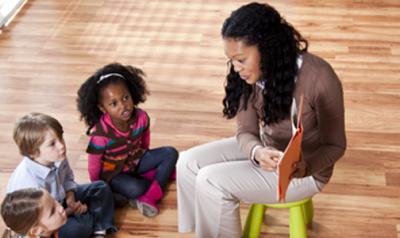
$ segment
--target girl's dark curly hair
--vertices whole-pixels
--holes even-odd
[[[290,108],[295,87],[295,78],[298,72],[297,59],[300,54],[307,51],[308,43],[293,26],[288,23],[274,8],[266,4],[251,3],[241,7],[235,11],[225,20],[221,32],[223,39],[232,38],[243,42],[248,46],[257,46],[261,57],[260,66],[262,74],[261,79],[264,83],[263,95],[264,99],[264,115],[262,119],[264,124],[268,125],[272,123],[276,123],[289,116]],[[223,112],[224,116],[229,119],[234,117],[239,110],[247,110],[247,105],[253,86],[247,84],[231,66],[227,75],[225,89],[226,94],[223,100],[224,107]],[[243,95],[244,105],[240,108],[240,100]]]
[[[99,102],[100,92],[110,84],[122,83],[129,89],[134,105],[137,105],[142,102],[145,102],[146,97],[149,93],[144,80],[145,74],[141,69],[128,65],[122,65],[119,63],[112,63],[103,67],[98,70],[82,84],[78,91],[77,105],[78,109],[81,114],[81,120],[83,119],[88,126],[87,134],[89,134],[90,130],[99,120],[102,114],[103,114],[98,107]],[[99,80],[102,75],[110,74],[115,73],[122,75],[124,78],[117,76],[110,76],[103,80]]]

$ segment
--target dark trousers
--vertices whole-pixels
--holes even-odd
[[[114,210],[113,197],[112,193],[108,185],[103,181],[97,181],[92,183],[81,185],[79,185],[75,193],[75,200],[80,201],[88,206],[88,210],[86,213],[78,215],[69,215],[67,221],[59,230],[59,238],[69,238],[73,237],[86,238],[91,236],[94,232],[102,230],[115,232],[117,230],[113,221]],[[64,208],[66,205],[64,201]]]
[[[113,192],[118,193],[129,199],[135,199],[146,192],[152,182],[139,175],[153,169],[156,169],[156,174],[154,178],[159,184],[163,190],[164,190],[175,167],[178,157],[178,153],[175,148],[171,147],[160,147],[153,149],[149,150],[141,157],[135,172],[129,174],[123,173],[116,176],[110,181],[110,186]]]

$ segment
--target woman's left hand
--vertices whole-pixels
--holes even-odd
[[[294,163],[293,166],[293,171],[291,175],[291,178],[301,178],[305,177],[306,173],[306,165],[305,161],[301,158],[299,161]]]

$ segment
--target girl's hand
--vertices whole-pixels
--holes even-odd
[[[277,166],[277,162],[278,163],[280,158],[283,154],[282,152],[272,148],[268,147],[263,147],[265,148],[260,148],[256,149],[255,154],[255,159],[258,161],[261,168],[267,171],[272,171],[276,170]]]

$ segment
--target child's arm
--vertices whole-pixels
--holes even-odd
[[[76,191],[78,185],[77,184],[74,180],[74,175],[72,169],[71,169],[67,159],[63,161],[62,168],[59,168],[64,170],[64,176],[65,176],[63,185],[64,189],[66,192],[66,196],[65,200],[67,205],[67,213],[72,214],[78,214],[85,213],[87,209],[86,205],[82,204],[80,201],[76,202],[75,199],[75,189]]]
[[[74,175],[72,170],[67,159],[63,161],[62,165],[61,163],[60,171],[63,173],[59,173],[61,174],[65,177],[60,180],[63,181],[63,187],[65,191],[69,191],[71,190],[75,191],[78,185],[77,184],[74,180]],[[62,172],[63,170],[64,172]]]
[[[68,205],[75,202],[75,192],[71,190],[66,192],[66,196],[65,200],[68,207],[70,206]]]
[[[106,137],[98,136],[91,136],[88,147],[86,151],[88,154],[88,170],[90,179],[92,182],[100,179],[100,176],[102,168],[102,158],[104,154],[108,140]]]
[[[101,167],[101,161],[102,155],[92,154],[88,154],[88,170],[90,179],[92,182],[96,181],[100,179]]]
[[[142,148],[145,149],[149,149],[150,141],[150,129],[148,128],[144,133],[142,137]]]
[[[75,200],[75,192],[72,190],[71,190],[66,193],[66,203],[67,205],[66,212],[68,215],[75,214],[77,215],[85,213],[87,210],[87,205]]]
[[[142,118],[145,122],[145,130],[144,130],[141,142],[141,147],[146,150],[149,149],[150,145],[150,118],[148,114],[144,111],[141,112],[144,112],[140,115],[142,115]]]

